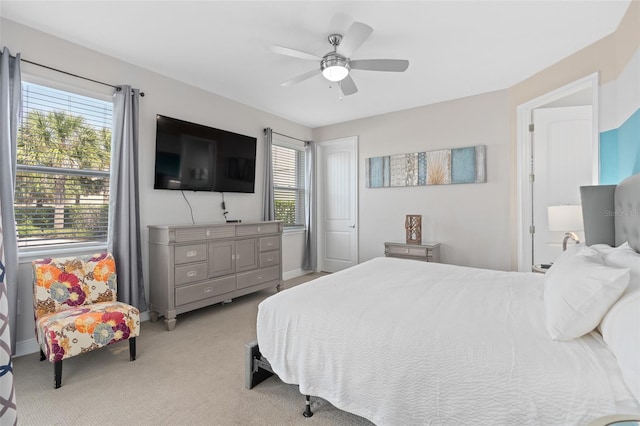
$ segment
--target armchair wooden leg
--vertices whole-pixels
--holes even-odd
[[[136,357],[136,337],[132,337],[130,338],[129,339],[130,359],[130,361],[135,361]]]
[[[61,360],[59,361],[54,362],[54,386],[56,390],[61,387],[62,364],[62,360]]]
[[[40,349],[40,361],[42,361],[46,359],[46,357],[42,349]]]

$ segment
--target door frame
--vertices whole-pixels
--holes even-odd
[[[317,206],[316,210],[317,216],[317,271],[322,271],[324,268],[323,253],[325,248],[324,231],[324,211],[321,207],[324,202],[324,190],[325,172],[322,159],[324,154],[324,149],[329,146],[347,142],[352,142],[354,149],[354,160],[355,186],[354,190],[355,204],[355,227],[354,231],[356,240],[354,257],[359,264],[359,166],[359,141],[358,136],[350,136],[342,138],[318,142],[316,144],[316,162],[317,174],[316,195]]]
[[[532,121],[533,110],[540,107],[586,89],[591,89],[592,120],[592,146],[594,162],[593,167],[593,184],[598,184],[599,178],[599,73],[596,72],[531,100],[516,107],[516,146],[517,152],[516,156],[517,166],[517,249],[518,271],[531,271],[531,259],[525,259],[525,244],[529,243],[528,217],[532,209],[532,198],[531,184],[529,178],[532,160],[531,143],[531,134],[528,129]]]

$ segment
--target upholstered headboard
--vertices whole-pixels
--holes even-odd
[[[640,253],[640,173],[626,179],[617,185],[584,186],[580,188],[584,223],[586,244],[590,245],[602,243],[617,246],[628,241],[631,247]]]

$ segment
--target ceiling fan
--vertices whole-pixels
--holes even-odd
[[[351,56],[370,36],[373,30],[370,26],[360,22],[354,22],[345,34],[332,34],[327,37],[334,50],[321,57],[307,52],[280,46],[271,46],[271,50],[276,53],[301,59],[319,61],[319,67],[303,74],[281,83],[282,86],[292,86],[321,73],[328,81],[337,82],[344,96],[355,94],[358,90],[350,75],[350,70],[361,70],[395,72],[404,72],[409,66],[409,60],[383,59],[368,59],[352,60]]]

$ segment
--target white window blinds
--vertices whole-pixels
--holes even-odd
[[[109,180],[113,103],[26,82],[23,82],[22,105],[18,138],[15,208],[19,247],[57,246],[90,242],[105,242],[107,237],[109,194]]]
[[[303,148],[295,148],[279,145],[274,141],[272,148],[275,214],[277,220],[283,220],[285,226],[305,226],[305,154]]]

